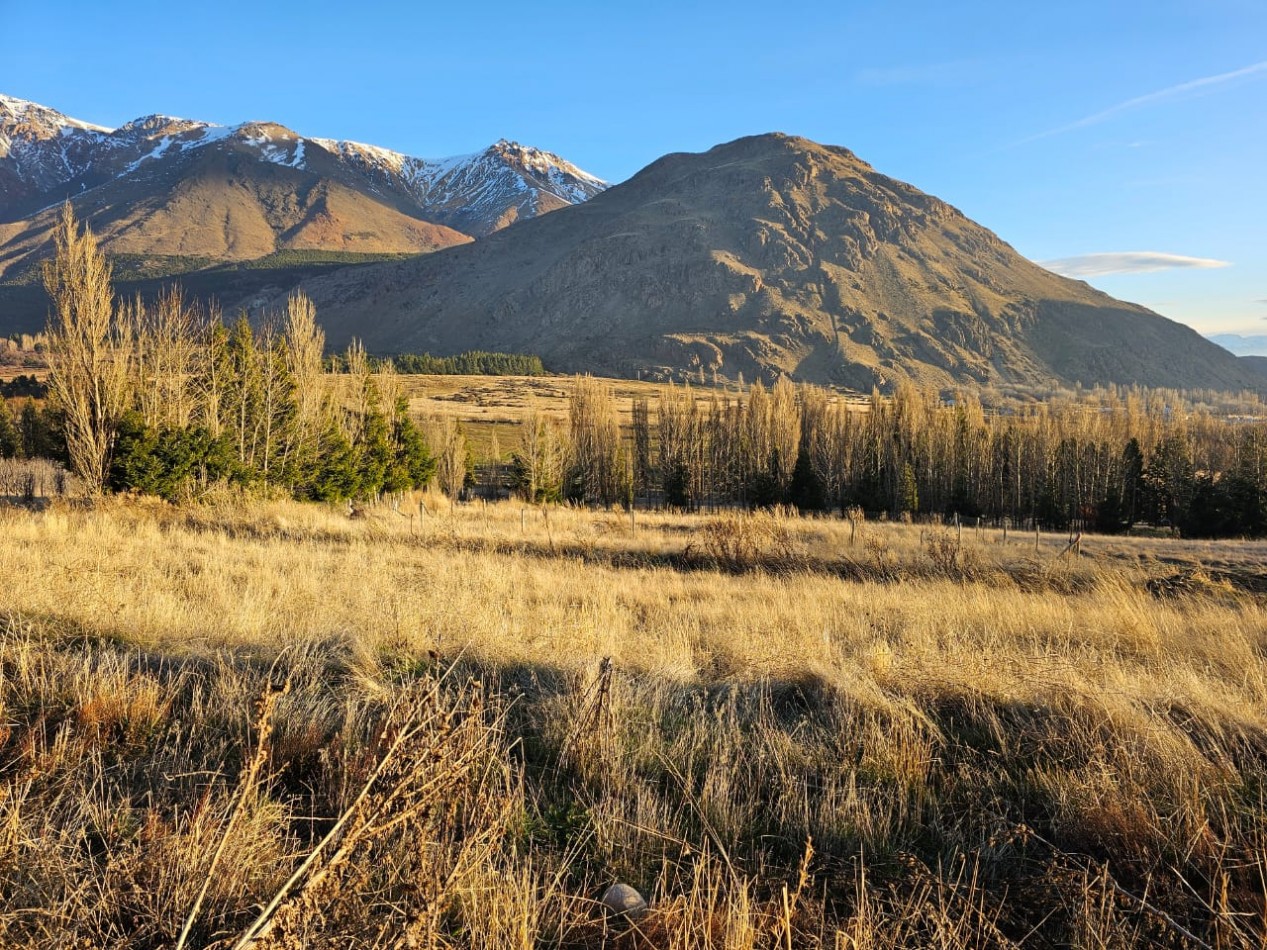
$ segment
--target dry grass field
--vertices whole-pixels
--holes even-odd
[[[416,418],[451,418],[461,423],[477,459],[483,462],[488,456],[494,432],[503,453],[518,444],[520,428],[527,415],[536,412],[566,424],[569,397],[573,389],[575,376],[522,376],[407,375],[400,378],[410,402],[410,412]],[[622,426],[631,426],[633,401],[641,397],[654,405],[667,389],[665,383],[603,378],[603,383],[611,386]],[[699,400],[710,400],[715,393],[720,399],[737,398],[746,390],[722,380],[718,386],[704,385],[695,388]],[[864,412],[868,404],[865,397],[850,395],[845,397],[854,409]]]
[[[341,509],[226,495],[186,509],[141,501],[0,508],[0,947],[605,947],[1259,947],[1267,913],[1267,616],[1260,545],[1086,539],[1076,559],[1060,537],[1002,539],[998,532],[759,515],[688,516],[474,505],[380,506],[351,518]],[[651,910],[634,920],[608,914],[597,901],[615,880],[639,888]]]

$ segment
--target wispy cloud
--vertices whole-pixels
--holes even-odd
[[[1191,94],[1204,94],[1219,86],[1241,79],[1267,73],[1267,60],[1232,71],[1196,79],[1132,98],[1067,124],[1038,133],[1022,140],[1022,144],[1062,134],[1103,122],[1118,115],[1141,107],[1179,98]]]
[[[869,67],[858,70],[855,74],[856,81],[864,85],[877,87],[903,85],[943,85],[963,82],[974,77],[979,63],[971,60],[956,60],[934,63],[901,64],[885,67]]]
[[[1041,266],[1062,276],[1077,278],[1098,277],[1112,274],[1149,272],[1177,268],[1201,269],[1220,268],[1230,266],[1230,262],[1214,259],[1202,258],[1159,252],[1144,251],[1095,253],[1039,262]]]

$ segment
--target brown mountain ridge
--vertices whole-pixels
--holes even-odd
[[[907,379],[934,386],[1135,383],[1152,386],[1237,388],[1261,386],[1261,377],[1189,328],[1041,268],[948,204],[876,171],[846,149],[775,133],[743,138],[699,154],[673,153],[588,201],[518,225],[475,243],[404,261],[333,273],[305,282],[334,345],[359,336],[372,351],[449,353],[472,348],[535,353],[554,368],[668,378],[713,374],[750,379],[779,376],[867,389]]]
[[[145,174],[122,175],[105,185],[86,190],[74,199],[77,215],[88,221],[111,254],[156,254],[217,260],[250,260],[280,251],[320,249],[355,253],[424,252],[472,240],[463,233],[416,217],[343,173],[334,157],[315,149],[300,155],[302,166],[258,159],[249,126],[213,146],[192,150],[179,161],[160,162]],[[22,259],[43,249],[59,210],[56,205],[9,227],[9,239],[0,250],[0,260]],[[257,130],[279,149],[297,151],[299,139],[279,127],[261,126]]]
[[[152,279],[181,277],[188,289],[231,305],[264,299],[306,274],[375,258],[425,253],[474,240],[508,225],[589,198],[606,184],[553,153],[503,140],[477,153],[438,159],[417,158],[372,145],[304,136],[273,122],[249,122],[231,127],[151,114],[112,130],[74,119],[42,105],[0,94],[0,332],[29,331],[43,323],[47,304],[37,286],[40,260],[49,253],[49,236],[62,202],[68,199],[101,239],[105,252],[119,262],[120,293],[151,292]]]

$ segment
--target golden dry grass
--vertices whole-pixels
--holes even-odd
[[[495,431],[503,454],[518,447],[520,427],[528,414],[535,412],[563,423],[567,420],[569,398],[574,386],[574,377],[547,376],[527,377],[447,375],[408,375],[400,378],[408,396],[411,414],[419,418],[435,417],[456,419],[462,424],[479,460],[486,458]],[[637,398],[645,399],[654,405],[665,393],[667,384],[621,379],[604,379],[603,383],[611,387],[622,427],[629,428],[632,423],[632,405]],[[746,390],[735,383],[721,380],[716,388],[710,384],[695,387],[697,398],[708,401],[715,394],[722,399],[739,397]],[[869,404],[866,397],[846,396],[855,411],[865,411]]]
[[[1267,762],[1267,603],[1257,591],[1264,545],[1086,539],[1081,559],[1060,555],[1065,538],[1012,537],[946,528],[748,515],[690,516],[473,505],[379,506],[354,519],[337,509],[228,496],[191,508],[118,500],[96,507],[0,508],[0,946],[173,946],[197,905],[186,946],[234,946],[276,897],[258,946],[681,947],[1256,946],[1264,931]],[[647,893],[653,912],[635,926],[602,917],[593,902],[614,879]]]

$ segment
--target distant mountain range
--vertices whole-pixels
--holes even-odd
[[[291,262],[322,256],[324,265],[353,262],[351,255],[417,254],[468,242],[513,223],[581,201],[605,189],[606,183],[549,152],[503,140],[475,154],[437,160],[418,158],[370,145],[302,136],[276,123],[251,122],[229,127],[159,115],[141,117],[113,130],[69,117],[39,104],[0,95],[0,281],[30,285],[36,260],[47,252],[48,234],[60,204],[68,198],[101,239],[107,252],[123,261],[122,278],[166,277],[282,255]],[[23,309],[24,293],[8,294],[9,311]],[[0,293],[0,329],[19,318],[5,319],[6,294]],[[254,267],[259,278],[246,284],[268,283],[267,268]]]
[[[1236,355],[1244,357],[1250,356],[1267,357],[1267,335],[1210,334],[1208,338]]]
[[[433,161],[351,142],[305,137],[274,123],[255,122],[229,127],[155,115],[109,130],[30,102],[0,96],[0,333],[42,326],[47,307],[36,268],[61,202],[69,199],[114,258],[119,293],[149,293],[176,276],[192,296],[219,298],[228,313],[275,306],[297,285],[311,293],[333,346],[359,337],[374,352],[493,350],[539,355],[551,369],[661,378],[793,378],[866,390],[908,380],[935,387],[1000,385],[1010,387],[1113,383],[1184,387],[1261,388],[1266,377],[1255,361],[1241,360],[1183,325],[1045,270],[943,201],[878,172],[846,149],[776,133],[739,139],[701,154],[671,153],[614,188],[551,153],[503,141],[473,155]]]
[[[372,350],[449,352],[469,348],[532,352],[556,368],[667,378],[722,376],[771,379],[779,375],[867,390],[906,379],[943,388],[961,385],[1037,386],[1106,383],[1229,388],[1263,386],[1261,375],[1187,327],[1042,268],[941,200],[879,173],[847,150],[781,134],[743,138],[700,154],[671,154],[584,203],[433,255],[330,274],[305,282],[334,344],[359,336]]]

